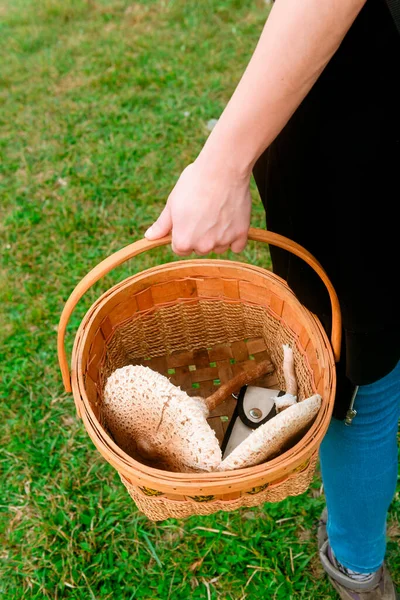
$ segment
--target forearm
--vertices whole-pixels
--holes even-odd
[[[309,91],[338,47],[366,0],[276,0],[250,61],[236,89],[201,152],[198,160],[212,161],[218,169],[223,165],[244,176],[249,175],[256,160],[280,132]]]

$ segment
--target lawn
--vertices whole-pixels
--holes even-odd
[[[103,600],[257,599],[335,598],[320,568],[316,548],[316,522],[325,503],[318,471],[308,492],[280,503],[209,516],[153,523],[137,511],[115,471],[98,453],[76,415],[72,396],[64,393],[57,362],[56,335],[59,317],[68,296],[82,277],[105,256],[140,238],[158,214],[182,169],[196,156],[208,134],[207,123],[221,114],[254,48],[269,10],[264,0],[140,0],[0,0],[1,89],[0,138],[0,362],[1,438],[0,537],[1,543],[0,600],[44,599]],[[80,303],[68,329],[68,352],[78,325],[94,299],[116,282],[151,265],[175,259],[170,250],[161,249],[135,259],[97,283]],[[395,579],[400,585],[399,515],[400,500],[398,493],[390,511],[388,561]],[[268,250],[250,242],[240,259],[268,267]],[[265,220],[254,184],[253,226],[263,226]]]

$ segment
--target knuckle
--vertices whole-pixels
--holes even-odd
[[[192,250],[192,246],[189,239],[185,238],[184,237],[175,235],[175,237],[173,237],[173,246],[175,251],[187,253],[191,251]]]
[[[225,245],[223,246],[219,246],[213,250],[217,254],[222,254],[226,252],[229,249],[229,245]]]
[[[197,253],[203,254],[207,254],[211,252],[213,249],[213,245],[209,243],[205,242],[201,242],[197,244],[195,249]]]
[[[173,248],[175,253],[179,255],[186,255],[191,253],[191,249],[190,251],[187,247],[180,246],[175,244]]]
[[[182,256],[185,255],[190,254],[191,250],[188,245],[182,242],[176,241],[175,240],[172,244],[172,248],[174,252],[175,253]]]

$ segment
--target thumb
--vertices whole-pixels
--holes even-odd
[[[144,235],[148,240],[153,240],[158,239],[166,235],[171,232],[172,226],[172,220],[168,203],[161,213],[159,217],[147,230]]]

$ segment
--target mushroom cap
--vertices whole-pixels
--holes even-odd
[[[238,445],[221,463],[217,470],[219,471],[232,470],[256,465],[261,463],[272,456],[277,455],[289,442],[297,439],[311,423],[318,412],[322,399],[318,393],[298,403],[293,404],[259,427],[251,432],[249,436]]]
[[[107,380],[104,390],[103,413],[107,426],[115,441],[127,454],[157,463],[172,471],[182,472],[213,471],[221,462],[221,450],[215,433],[207,422],[208,409],[203,399],[189,396],[182,390],[170,382],[168,378],[147,367],[139,365],[128,365],[113,372]]]

